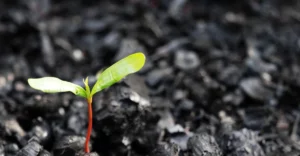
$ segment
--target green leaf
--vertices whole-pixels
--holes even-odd
[[[37,90],[39,90],[46,93],[50,93],[67,92],[71,92],[79,96],[87,98],[86,97],[86,92],[81,86],[65,81],[62,80],[55,77],[44,77],[42,78],[29,78],[28,81],[29,85],[33,88]]]
[[[104,70],[102,69],[98,71],[96,75],[97,80],[98,79]]]
[[[128,75],[134,73],[138,71],[144,66],[146,59],[144,54],[140,52],[138,52],[130,55],[120,60],[102,72],[99,76],[97,81],[93,87],[91,95],[93,95],[98,92],[110,86],[119,81]]]
[[[86,93],[86,97],[89,98],[90,98],[90,88],[88,82],[88,76],[85,80],[83,80],[84,85],[85,83],[85,87],[86,89],[85,88]]]

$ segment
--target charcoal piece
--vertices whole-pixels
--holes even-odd
[[[130,129],[130,133],[137,133],[137,130],[141,129],[143,126],[142,119],[138,116],[134,116],[134,114],[133,113],[137,111],[137,108],[131,104],[127,106],[126,106],[122,102],[118,104],[117,108],[109,107],[95,113],[95,122],[94,127],[95,130],[113,138],[115,138],[111,141],[121,141],[120,137],[126,133],[129,133],[129,127]],[[126,114],[130,115],[133,121],[129,122],[123,111],[119,109],[123,109],[129,111]]]
[[[143,133],[146,127],[145,127],[148,120],[152,120],[153,116],[154,115],[150,113],[152,108],[143,106],[142,101],[134,101],[135,98],[132,99],[131,96],[130,87],[120,84],[116,84],[112,86],[107,90],[103,91],[99,101],[95,103],[101,103],[102,107],[94,113],[94,129],[97,133],[97,139],[100,139],[98,146],[109,146],[113,149],[110,153],[120,154],[127,151],[126,145],[131,143],[132,140],[137,137],[138,134]],[[128,141],[125,141],[124,145],[124,137],[126,137]],[[102,142],[103,139],[108,141]],[[120,146],[114,146],[118,144]]]
[[[164,58],[169,56],[171,52],[173,52],[178,49],[182,47],[190,42],[187,38],[178,38],[180,39],[175,39],[169,42],[161,47],[158,48],[155,54],[155,58]]]
[[[162,81],[167,79],[168,76],[172,75],[173,71],[173,69],[171,68],[162,68],[164,69],[160,69],[152,70],[152,71],[148,73],[146,80],[146,84],[149,85],[149,86],[154,88],[158,86]]]
[[[164,85],[159,85],[155,88],[151,88],[150,93],[150,95],[154,96],[158,96],[163,93],[163,92],[168,90],[168,88]]]
[[[244,100],[244,96],[241,91],[242,90],[237,89],[239,90],[235,90],[234,92],[225,94],[222,99],[224,103],[229,104],[235,105],[236,106],[240,105],[243,101]]]
[[[29,70],[30,70],[28,62],[26,61],[24,57],[17,57],[15,61],[19,63],[16,63],[12,65],[15,78],[16,77],[29,77],[29,72],[30,74]]]
[[[179,108],[177,109],[184,111],[189,111],[193,110],[195,104],[192,100],[186,99],[184,99],[180,101],[178,106]]]
[[[4,127],[5,129],[5,131],[6,135],[10,136],[14,136],[18,138],[19,139],[25,136],[26,133],[20,125],[19,123],[15,118],[11,117],[1,117],[0,120],[1,122],[0,123],[1,127]]]
[[[2,145],[0,145],[0,156],[4,156],[5,155],[4,151],[5,153],[4,149],[4,146]]]
[[[170,143],[173,143],[179,146],[181,150],[185,151],[186,149],[187,151],[187,147],[188,141],[190,137],[190,135],[185,133],[182,133],[178,134],[171,136],[170,141]]]
[[[256,141],[258,137],[256,132],[255,134],[255,132],[244,128],[244,129],[239,130],[237,131],[233,131],[227,134],[224,134],[223,138],[225,142],[222,142],[225,144],[221,144],[227,149],[230,150],[234,150],[244,145],[242,144],[249,141],[253,142],[257,142]]]
[[[158,147],[153,150],[150,155],[151,156],[175,156],[179,155],[180,149],[178,145],[174,144],[164,144],[162,145],[158,145]]]
[[[12,10],[8,10],[7,15],[8,16],[12,19],[11,20],[20,25],[24,24],[26,21],[27,23],[26,18],[25,14],[24,14],[16,9],[10,9]]]
[[[228,155],[231,156],[265,156],[265,155],[261,147],[256,143],[246,142],[243,147],[236,149],[235,151]]]
[[[155,35],[157,37],[162,37],[164,33],[160,27],[157,23],[157,21],[154,16],[154,15],[150,13],[146,13],[145,16],[146,21],[145,23],[145,27],[149,27]]]
[[[265,156],[265,154],[263,150],[257,141],[258,139],[257,133],[247,129],[242,129],[238,131],[234,131],[224,134],[222,137],[222,141],[221,139],[220,144],[224,151],[229,152],[227,153],[231,156],[239,156],[237,155],[246,156],[253,156],[251,155],[258,156]]]
[[[9,24],[1,24],[0,31],[0,33],[3,33],[1,34],[6,33],[12,33],[16,31],[17,27],[15,25]]]
[[[158,122],[158,128],[162,129],[166,129],[171,133],[172,126],[173,127],[175,126],[175,122],[173,117],[171,113],[169,112],[171,111],[164,111],[159,113],[160,114],[160,118]]]
[[[103,45],[100,39],[94,34],[85,34],[81,36],[76,41],[76,42],[79,46],[79,49],[86,49],[86,52],[93,58],[97,58],[103,56],[103,53],[99,53],[99,51],[103,46]]]
[[[182,16],[184,8],[185,5],[187,1],[185,0],[173,0],[170,5],[169,8],[168,12],[171,16],[172,17],[176,19],[177,19]]]
[[[111,96],[110,100],[114,101],[130,100],[131,102],[136,103],[139,107],[140,108],[146,108],[151,105],[150,104],[149,99],[148,101],[146,94],[144,98],[144,96],[142,96],[132,89],[127,86],[123,84],[119,84],[112,88],[113,89],[112,91],[116,93],[116,96]],[[112,97],[116,98],[117,99],[112,99]]]
[[[243,91],[249,96],[254,99],[261,101],[266,101],[273,97],[273,93],[274,94],[270,89],[266,88],[261,80],[257,78],[246,78],[248,79],[244,79],[240,82],[240,86]]]
[[[67,128],[71,130],[77,134],[85,135],[87,124],[88,119],[87,118],[88,113],[87,108],[88,107],[86,102],[85,101],[77,100],[75,101],[71,104],[69,109],[70,109],[68,117],[66,122],[67,126]],[[94,134],[93,132],[92,134]],[[94,109],[93,110],[94,112]]]
[[[210,78],[212,77],[206,76],[204,78],[204,84],[207,89],[211,91],[217,91],[223,89],[220,87],[222,87],[220,83],[214,79]]]
[[[42,145],[48,142],[49,139],[51,134],[50,133],[50,129],[49,125],[46,124],[48,123],[43,122],[43,123],[35,125],[26,135],[25,138],[32,138],[33,136],[37,137]]]
[[[221,71],[218,77],[218,79],[224,83],[225,84],[229,86],[234,86],[238,85],[238,83],[242,76],[243,72],[243,70],[234,65],[230,65],[232,66],[229,66],[222,70]]]
[[[231,32],[226,30],[225,28],[220,25],[216,23],[209,23],[199,22],[197,26],[198,30],[197,28],[198,33],[193,34],[192,33],[193,37],[197,37],[197,35],[200,35],[199,33],[204,33],[202,34],[204,37],[202,41],[201,39],[202,37],[200,36],[200,42],[203,41],[204,43],[204,48],[212,48],[210,44],[211,44],[215,47],[216,45],[217,47],[219,46],[224,48],[237,45],[240,40],[240,39],[239,35],[237,35]],[[205,35],[209,36],[209,39],[205,38],[206,37]],[[234,56],[234,52],[233,54],[230,56]]]
[[[236,122],[235,119],[234,119],[231,117],[226,115],[226,113],[223,113],[222,115],[222,110],[219,114],[219,115],[221,119],[221,123],[220,130],[218,130],[222,133],[224,133],[231,132],[234,128],[234,126]]]
[[[153,96],[151,102],[151,104],[153,108],[164,109],[169,109],[174,107],[173,103],[167,98],[157,96]]]
[[[52,156],[52,154],[46,150],[43,149],[39,154],[38,156]]]
[[[71,130],[72,130],[78,134],[80,134],[82,131],[85,126],[86,128],[86,123],[81,121],[84,120],[88,120],[85,118],[80,117],[83,115],[75,114],[73,115],[72,115],[68,118],[67,127]]]
[[[117,61],[125,57],[130,54],[137,52],[142,52],[146,54],[147,53],[146,48],[135,39],[131,38],[124,38],[121,43],[121,45],[117,54],[114,59],[116,61]]]
[[[18,110],[18,105],[14,99],[6,96],[2,96],[0,93],[1,100],[4,104],[7,112],[14,112]]]
[[[134,36],[138,39],[139,39],[140,42],[143,43],[144,46],[147,47],[156,47],[156,46],[158,43],[155,37],[150,32],[146,31],[147,32],[139,32],[134,34]]]
[[[287,133],[286,134],[288,133],[289,126],[290,128],[290,124],[284,115],[280,115],[277,120],[276,124],[276,128],[283,133]]]
[[[41,93],[41,95],[37,95],[27,98],[28,99],[24,102],[25,108],[25,109],[32,113],[31,115],[45,115],[45,113],[47,113],[56,112],[61,106],[61,104],[59,96],[56,94],[45,94]],[[35,90],[34,92],[39,92]]]
[[[261,143],[262,145],[262,147],[264,147],[265,154],[268,155],[275,155],[276,152],[278,156],[283,155],[281,151],[280,153],[278,150],[280,148],[278,144],[277,145],[276,141],[270,140],[272,141],[268,141]],[[300,154],[300,151],[297,153]]]
[[[0,96],[0,116],[6,116],[7,115],[7,111],[5,107],[5,105],[3,99],[2,100]]]
[[[192,100],[195,100],[196,102],[197,103],[205,105],[207,105],[208,92],[206,86],[201,83],[199,83],[189,78],[185,78],[183,84],[187,87],[191,94],[192,98]]]
[[[8,80],[10,79],[8,78],[10,74],[11,75],[13,79],[14,75],[15,74],[11,74],[11,72],[7,71],[1,71],[0,76],[0,91],[4,93],[6,93],[11,90],[13,86],[12,85],[12,80]]]
[[[192,51],[180,50],[178,51],[176,51],[175,56],[175,61],[174,59],[175,65],[175,66],[182,70],[191,70],[195,69],[200,65],[200,61],[196,53]]]
[[[12,64],[16,61],[17,57],[11,53],[5,53],[5,52],[1,55],[4,56],[0,58],[1,72],[3,74],[8,72],[12,72],[8,69],[10,69],[11,65],[14,65]]]
[[[272,117],[272,111],[265,108],[257,107],[259,108],[252,107],[254,108],[245,109],[238,111],[239,116],[240,115],[245,126],[250,129],[257,130],[262,129],[272,124],[272,120],[274,120],[274,117]]]
[[[85,156],[100,156],[96,153],[89,153],[87,154],[87,153],[83,155]]]
[[[63,49],[64,50],[68,51],[72,51],[73,48],[71,44],[66,38],[60,37],[54,37],[53,40],[54,44]]]
[[[248,67],[249,68],[253,70],[254,72],[261,73],[273,73],[277,71],[277,67],[274,64],[268,63],[262,60],[261,58],[257,57],[250,57],[246,59],[246,63]]]
[[[145,79],[142,77],[135,74],[134,74],[132,75],[127,76],[127,77],[124,81],[134,92],[139,93],[137,94],[141,96],[141,98],[145,98],[144,99],[149,101],[149,90],[145,83]]]
[[[155,132],[149,129],[145,129],[144,133],[141,134],[143,135],[138,135],[135,137],[130,140],[132,140],[131,142],[127,141],[127,139],[125,136],[123,139],[123,144],[128,147],[131,146],[132,150],[141,155],[149,154],[154,148],[155,148],[156,144],[154,140],[158,139],[159,137],[159,135]]]
[[[279,52],[276,45],[272,44],[273,45],[268,45],[268,47],[266,51],[265,50],[261,57],[262,59],[267,61],[269,65],[270,64],[274,64],[277,70],[281,69],[277,67],[281,67],[284,66],[284,61],[283,57],[284,53]]]
[[[169,127],[167,127],[168,132],[171,134],[175,134],[179,133],[180,134],[185,132],[185,130],[181,125],[177,124]]]
[[[65,136],[63,137],[58,139],[55,144],[54,146],[53,153],[56,156],[67,156],[74,155],[79,152],[79,151],[84,149],[85,137],[77,136]],[[91,148],[91,145],[90,146]]]
[[[64,60],[60,66],[60,68],[56,68],[54,69],[57,76],[54,77],[58,77],[63,80],[72,81],[73,76],[74,78],[73,72],[77,71],[76,70],[68,60],[65,60],[65,62]],[[69,57],[71,57],[70,55]]]
[[[52,68],[54,67],[56,62],[55,58],[54,49],[52,43],[48,34],[43,30],[41,30],[40,34],[42,50],[43,54],[43,58],[45,63],[47,66]],[[44,22],[41,27],[45,27]],[[42,28],[40,29],[44,29],[46,28]]]
[[[285,152],[284,154],[286,156],[299,156],[300,154],[300,152],[298,151],[293,151],[289,152]],[[278,156],[283,155],[282,153],[275,152],[277,153],[273,155],[275,155]],[[278,155],[276,155],[276,154],[277,154]]]
[[[211,61],[206,64],[206,69],[208,74],[209,73],[211,75],[215,75],[219,74],[222,70],[224,70],[225,63],[224,60],[220,59],[215,59]]]
[[[284,80],[288,81],[294,85],[298,87],[297,88],[300,86],[300,82],[298,78],[300,73],[299,72],[300,66],[296,64],[292,64],[291,67],[292,68],[287,68],[283,70],[283,74],[282,75]]]
[[[175,101],[179,100],[184,99],[187,97],[187,91],[186,90],[182,90],[178,89],[179,90],[175,90],[173,93],[173,100]]]
[[[27,145],[20,150],[18,152],[16,156],[38,156],[39,152],[42,150],[42,146],[39,143],[38,139],[34,137],[29,140]]]
[[[35,65],[33,68],[34,72],[32,72],[38,76],[36,77],[42,77],[46,75],[48,75],[44,68],[45,67],[43,67],[40,65]]]
[[[118,50],[119,46],[121,42],[121,35],[120,33],[116,31],[113,31],[109,33],[104,37],[103,42],[103,46],[108,49],[112,51],[114,51]]]
[[[50,125],[51,127],[52,132],[53,130],[52,134],[53,138],[50,139],[57,138],[62,138],[67,135],[69,134],[67,130],[64,128],[63,124],[64,123],[60,121],[63,121],[63,118],[61,117],[59,118],[58,119],[53,121],[54,122]],[[55,144],[54,140],[53,139],[51,143],[54,144]]]
[[[196,134],[189,139],[188,142],[188,148],[191,149],[192,153],[192,156],[222,156],[222,152],[214,137],[204,133],[205,134]]]
[[[85,151],[80,151],[78,152],[77,152],[75,156],[100,156],[96,153],[94,152],[88,153],[83,152]]]
[[[5,145],[4,150],[5,150],[5,154],[8,156],[15,156],[19,150],[19,148],[17,144],[13,143]]]
[[[106,16],[105,18],[101,19],[87,19],[81,22],[83,23],[82,29],[85,30],[92,32],[97,32],[102,31],[107,28],[113,23],[117,20],[115,16]]]
[[[210,31],[208,30],[210,26],[211,27],[216,27],[211,24],[209,24],[202,22],[198,22],[196,26],[196,29],[193,29],[191,32],[191,36],[194,40],[193,39],[193,44],[197,49],[201,49],[208,50],[212,48],[214,44],[213,39],[213,35],[209,33]],[[219,33],[215,32],[213,32],[217,34]],[[218,34],[217,36],[219,36]]]
[[[50,11],[51,7],[51,2],[48,0],[29,0],[27,4],[27,5],[31,12],[31,16],[34,18],[30,19],[35,21],[33,22],[36,22],[42,18]]]

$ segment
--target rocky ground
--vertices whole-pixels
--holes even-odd
[[[142,51],[147,57],[147,63],[139,73],[129,76],[121,82],[96,95],[93,102],[93,131],[91,139],[92,153],[86,155],[101,156],[300,156],[299,124],[300,114],[299,104],[300,90],[300,2],[296,0],[285,1],[281,0],[127,0],[104,0],[100,1],[88,0],[1,0],[0,6],[0,156],[77,156],[84,155],[83,148],[87,126],[87,105],[83,99],[70,93],[45,94],[30,88],[27,83],[27,78],[34,77],[53,76],[82,85],[82,79],[89,75],[91,83],[95,82],[97,72],[133,52]]]

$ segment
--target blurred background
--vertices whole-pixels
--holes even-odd
[[[300,83],[300,1],[294,0],[285,1],[281,0],[100,0],[1,0],[0,5],[0,156],[47,156],[51,155],[58,156],[84,155],[83,146],[87,125],[87,106],[84,100],[70,93],[45,94],[30,88],[27,83],[27,78],[34,77],[54,76],[83,86],[82,79],[88,76],[92,85],[96,80],[96,74],[118,60],[132,53],[140,51],[146,55],[147,61],[143,69],[136,74],[127,77],[119,83],[96,95],[93,106],[93,130],[91,141],[92,155],[111,156],[273,156],[293,156],[300,155],[299,128],[300,111],[299,107]]]

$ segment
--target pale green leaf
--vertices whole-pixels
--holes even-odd
[[[85,88],[86,93],[86,97],[89,98],[90,98],[90,89],[88,81],[88,76],[85,80],[83,80],[84,85],[85,83],[85,87],[86,89]]]
[[[93,87],[91,95],[92,95],[108,87],[121,80],[128,75],[134,73],[138,71],[144,66],[146,59],[144,54],[140,52],[138,52],[130,55],[120,60],[102,72],[98,77],[98,79],[96,83]]]
[[[28,82],[31,87],[37,90],[39,90],[46,93],[50,93],[67,92],[71,92],[75,94],[76,95],[81,96],[86,98],[86,94],[84,89],[80,86],[60,79],[55,77],[45,77],[41,78],[32,78],[28,79]]]

